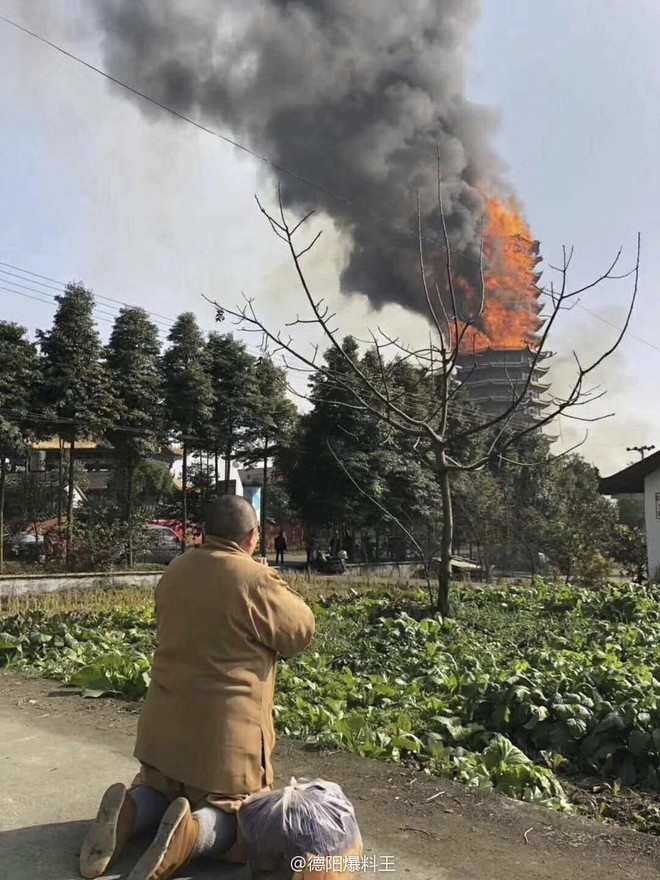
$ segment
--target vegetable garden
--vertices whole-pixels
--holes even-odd
[[[561,810],[574,810],[577,790],[608,790],[611,799],[601,801],[599,813],[616,817],[610,801],[632,788],[635,807],[625,819],[643,830],[660,834],[660,589],[635,585],[610,586],[598,592],[539,583],[533,586],[456,590],[456,619],[425,616],[422,594],[367,594],[315,599],[318,633],[310,650],[300,657],[280,664],[275,721],[279,732],[328,748],[345,749],[360,755],[407,763],[477,788]],[[114,696],[137,701],[146,691],[155,636],[150,593],[127,591],[6,603],[0,615],[0,664],[58,680],[80,688],[90,697]]]

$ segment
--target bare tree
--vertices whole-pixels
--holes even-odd
[[[366,372],[359,359],[343,349],[335,321],[336,315],[325,301],[313,294],[303,267],[303,257],[316,245],[320,232],[308,243],[299,243],[301,233],[314,210],[293,224],[285,212],[281,190],[277,215],[268,212],[257,199],[258,206],[273,231],[287,247],[295,269],[306,311],[286,325],[287,330],[270,328],[258,313],[254,299],[245,297],[242,304],[231,307],[206,297],[215,307],[218,322],[231,316],[242,329],[260,334],[264,349],[273,357],[279,357],[289,370],[315,371],[344,392],[345,405],[371,412],[394,430],[414,439],[427,451],[429,467],[433,469],[441,491],[442,521],[436,607],[443,615],[449,615],[454,526],[451,474],[477,470],[514,447],[529,433],[541,430],[561,415],[589,422],[608,416],[590,418],[576,414],[575,410],[602,397],[603,389],[587,386],[595,370],[618,348],[629,325],[637,293],[640,259],[640,238],[638,234],[635,267],[623,274],[615,274],[622,254],[621,248],[605,272],[584,286],[571,290],[567,281],[574,251],[564,248],[562,262],[555,270],[559,281],[545,289],[545,320],[535,337],[527,343],[529,358],[523,377],[509,382],[509,399],[500,412],[472,417],[467,426],[449,417],[466,405],[470,370],[459,370],[459,358],[470,350],[470,338],[483,313],[486,293],[483,256],[479,268],[479,282],[468,307],[461,304],[443,206],[441,184],[438,176],[438,204],[441,233],[439,242],[445,255],[443,270],[445,285],[429,280],[426,238],[419,219],[417,234],[420,283],[428,313],[422,320],[429,344],[415,348],[379,329],[370,332],[369,342],[377,360],[379,370]],[[523,417],[533,378],[542,359],[548,354],[548,340],[560,314],[576,305],[579,296],[605,281],[632,277],[633,288],[625,322],[613,343],[586,365],[574,352],[575,372],[568,389],[562,396],[548,395],[543,411],[534,420]],[[421,415],[410,396],[395,389],[397,371],[412,364],[424,379],[432,382],[438,402],[434,410]],[[320,332],[326,345],[335,350],[348,369],[341,374],[329,368],[321,356],[321,344],[312,345],[308,352],[294,334],[310,324]],[[464,459],[451,453],[453,449],[477,435],[486,440],[483,450]],[[474,349],[474,369],[478,360]]]

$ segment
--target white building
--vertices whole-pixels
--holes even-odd
[[[230,494],[244,496],[244,491],[241,473],[235,462],[230,463]],[[180,489],[182,485],[182,460],[178,459],[171,467],[175,486]],[[199,467],[200,463],[199,454],[195,453],[188,456],[188,466],[189,480],[192,469]],[[225,475],[225,459],[219,456],[218,465],[218,472],[220,484],[224,485]],[[209,455],[208,463],[204,455],[203,466],[209,470],[214,469],[214,462]]]
[[[602,494],[613,496],[627,494],[644,494],[645,521],[647,542],[649,580],[660,584],[660,451],[607,478],[601,479],[599,489]]]

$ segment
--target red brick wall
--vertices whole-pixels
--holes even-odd
[[[305,541],[304,530],[302,525],[291,523],[281,523],[275,524],[268,522],[266,527],[267,537],[267,547],[269,552],[274,552],[274,541],[280,530],[283,529],[287,544],[287,552],[301,551],[305,549]]]

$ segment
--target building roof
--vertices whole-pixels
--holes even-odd
[[[644,481],[646,476],[660,469],[660,451],[651,455],[616,473],[606,478],[601,478],[599,482],[599,490],[601,494],[608,495],[631,494],[640,494],[644,492]]]
[[[60,442],[59,438],[55,437],[47,440],[37,442],[32,445],[33,450],[44,451],[59,450],[60,446]],[[94,449],[98,448],[98,444],[90,441],[84,441],[76,441],[75,445],[77,450]],[[65,449],[69,444],[65,442]]]
[[[530,359],[535,356],[536,352],[527,346],[511,347],[494,347],[489,345],[489,347],[474,351],[468,349],[460,351],[458,355],[458,360],[481,360],[490,355],[495,355],[499,358],[513,354],[526,356]],[[539,362],[547,358],[552,357],[553,353],[547,350],[545,350],[539,353],[538,358]],[[497,360],[495,365],[500,365],[501,360]]]
[[[91,441],[81,440],[77,440],[75,444],[76,450],[112,450],[111,444],[107,443],[98,443]],[[33,444],[32,448],[37,451],[48,451],[59,450],[60,446],[60,441],[58,437],[54,437],[47,440],[40,441]],[[166,453],[174,457],[182,457],[183,453],[181,447],[175,446],[163,446],[157,454],[161,455]],[[65,443],[65,447],[68,447],[68,443]]]

